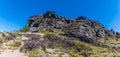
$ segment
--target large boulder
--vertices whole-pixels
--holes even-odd
[[[21,36],[21,40],[22,40],[24,41],[29,40],[29,38],[25,36]]]
[[[115,32],[112,28],[111,30],[106,30],[105,32],[107,37],[116,38],[120,38],[120,33],[119,32]]]
[[[112,30],[107,30],[105,31],[106,35],[106,36],[114,38],[116,37],[116,32],[111,29]]]
[[[59,29],[63,28],[63,26],[73,21],[68,19],[67,19],[63,17],[59,16],[58,16],[54,13],[56,12],[50,11],[46,12],[45,14],[38,16],[33,16],[29,19],[28,24],[30,28],[30,31],[34,32],[43,30],[45,28],[55,28]]]
[[[65,26],[64,29],[65,33],[69,36],[73,36],[79,38],[83,37],[92,38],[97,38],[102,39],[100,38],[105,38],[105,30],[104,26],[97,22],[86,19],[77,19],[76,21],[72,23]]]

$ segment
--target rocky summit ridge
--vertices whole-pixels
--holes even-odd
[[[9,50],[14,50],[16,55],[16,48],[19,55],[21,52],[26,54],[27,57],[119,57],[120,55],[120,34],[119,32],[115,32],[113,29],[109,30],[105,28],[102,24],[96,21],[94,21],[82,16],[77,18],[78,19],[71,19],[60,16],[59,16],[53,11],[47,11],[46,13],[36,16],[31,16],[29,20],[28,19],[28,24],[22,29],[20,31],[10,32],[0,32],[0,52],[4,55],[3,51],[6,50],[11,49]],[[11,55],[14,54],[14,52],[11,54],[11,51],[9,54]],[[4,57],[6,56],[1,56]]]
[[[34,16],[30,17],[29,21],[28,19],[28,24],[30,28],[31,33],[32,32],[39,32],[44,31],[44,27],[45,28],[52,32],[52,29],[62,29],[65,33],[66,35],[79,38],[83,38],[87,37],[88,38],[92,38],[90,39],[95,38],[101,40],[103,40],[107,37],[120,38],[120,34],[119,32],[115,32],[113,29],[109,30],[108,30],[101,24],[99,22],[88,19],[82,16],[76,19],[69,19],[61,16],[57,16],[55,12],[53,11],[47,11],[46,13],[38,16]]]

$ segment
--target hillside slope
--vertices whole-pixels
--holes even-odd
[[[120,33],[115,31],[111,29],[112,30],[107,30],[103,25],[98,22],[88,19],[82,16],[77,18],[78,19],[70,19],[60,16],[56,15],[56,13],[52,11],[47,11],[46,13],[36,16],[32,16],[28,21],[28,23],[24,28],[17,32],[12,32],[2,33],[1,31],[0,36],[0,51],[2,55],[1,56],[6,53],[6,49],[8,54],[8,50],[12,50],[14,52],[11,52],[7,55],[10,55],[14,53],[15,52],[21,56],[24,56],[24,53],[26,56],[24,57],[116,57],[120,56]]]

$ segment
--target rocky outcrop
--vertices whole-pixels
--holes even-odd
[[[63,28],[64,25],[68,24],[74,20],[67,19],[63,17],[59,16],[58,16],[54,13],[56,12],[50,11],[46,12],[45,14],[38,16],[33,16],[29,19],[28,23],[30,28],[30,31],[34,32],[41,31],[45,28],[50,28],[50,29],[54,28],[58,28],[59,29]]]
[[[116,38],[120,38],[120,33],[118,32],[116,32]]]
[[[43,29],[48,29],[46,30],[53,32],[51,31],[55,28],[58,29],[62,29],[65,33],[66,35],[79,38],[83,39],[84,38],[86,39],[103,40],[107,37],[120,38],[120,33],[118,32],[113,31],[115,30],[109,30],[105,29],[105,27],[101,24],[98,22],[91,20],[88,19],[84,17],[80,17],[77,19],[68,19],[64,17],[58,16],[54,13],[56,12],[50,11],[46,12],[45,14],[38,16],[33,16],[29,19],[28,24],[30,28],[30,31],[33,32],[40,32],[45,30]]]
[[[101,39],[105,38],[105,30],[104,26],[97,22],[86,19],[77,19],[76,21],[72,23],[65,26],[64,29],[65,33],[70,36],[78,37],[79,38],[83,37],[94,38],[103,38]]]
[[[111,30],[106,30],[105,32],[107,37],[116,38],[120,38],[120,33],[119,32],[115,32],[112,28]]]

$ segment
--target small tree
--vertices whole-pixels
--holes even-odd
[[[25,32],[30,30],[29,26],[27,25],[25,25],[23,29],[19,30],[22,32]]]

